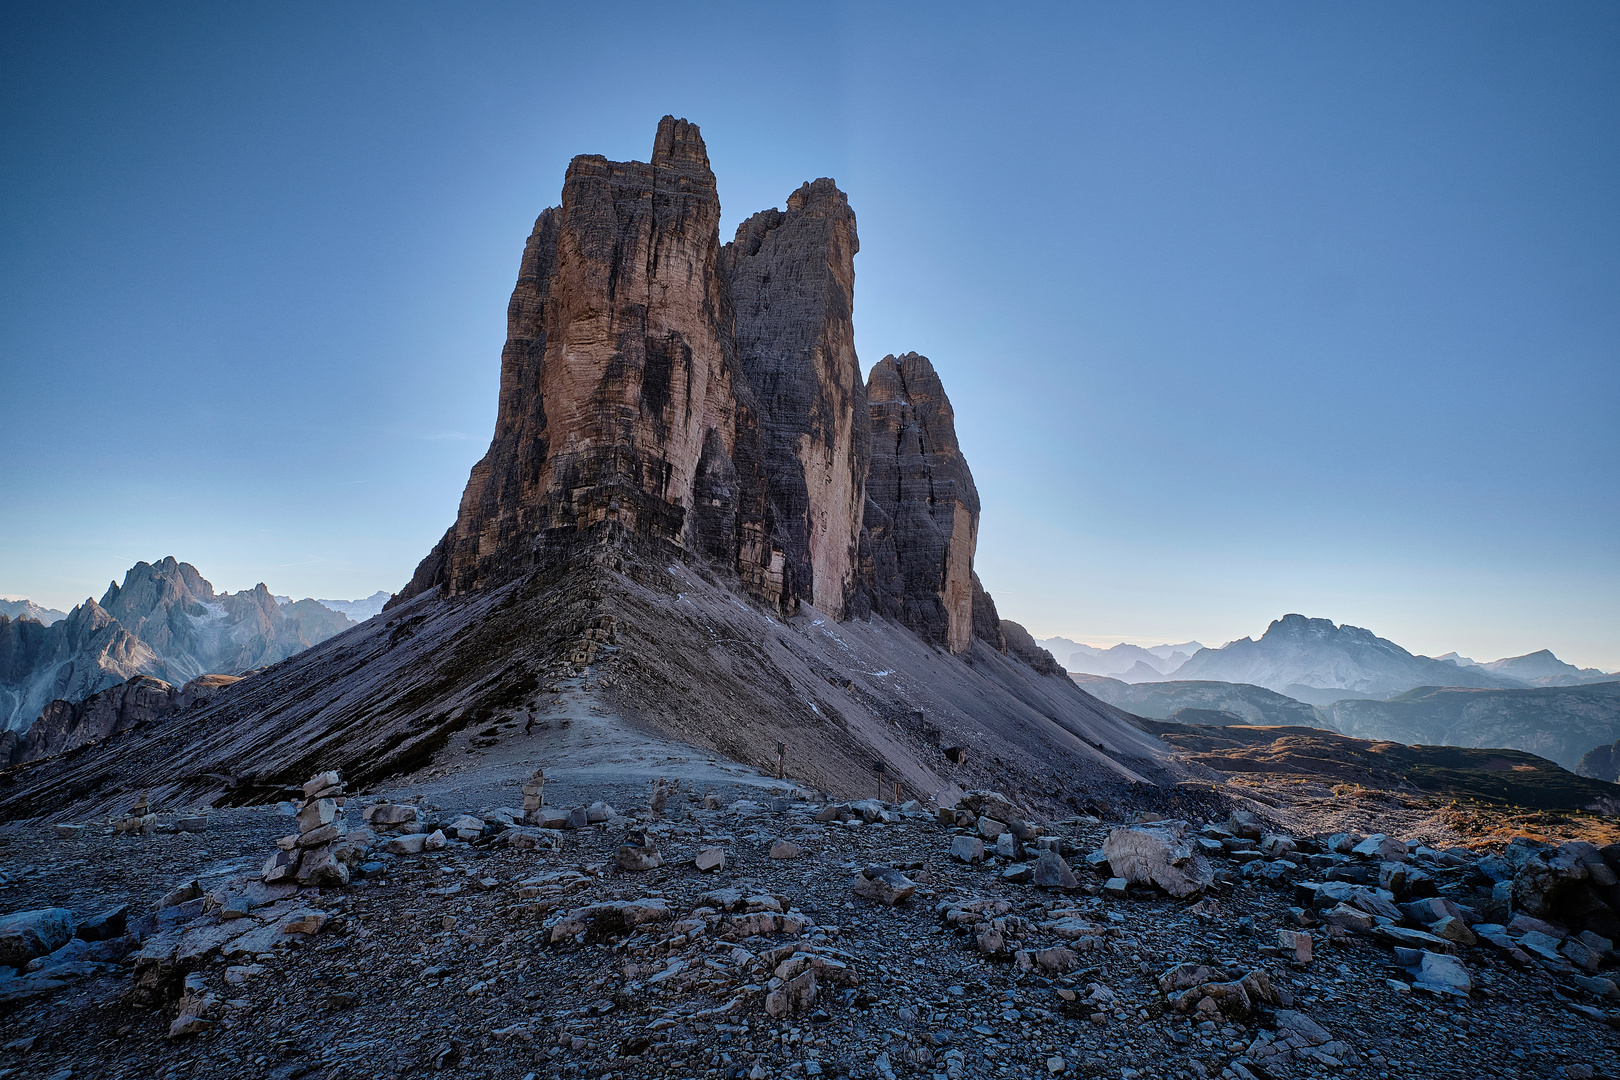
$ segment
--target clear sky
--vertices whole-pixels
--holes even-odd
[[[1620,669],[1620,9],[1606,4],[929,4],[913,5],[6,5],[0,32],[0,591],[67,608],[140,560],[175,554],[224,587],[348,599],[400,586],[445,528],[492,428],[505,309],[525,236],[577,152],[646,159],[658,117],[671,112],[702,125],[726,210],[723,232],[815,176],[834,176],[858,212],[857,341],[864,364],[910,348],[931,356],[951,393],[984,506],[977,567],[1003,612],[1037,633],[1100,643],[1235,639],[1290,611],[1363,625],[1416,651],[1494,658],[1546,647],[1577,663]]]

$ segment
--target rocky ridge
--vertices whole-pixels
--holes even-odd
[[[0,732],[0,768],[56,755],[129,731],[179,710],[202,704],[220,691],[241,680],[239,676],[204,675],[177,687],[151,676],[137,675],[123,683],[91,695],[78,703],[59,699],[48,704],[38,720],[25,731],[13,730]]]

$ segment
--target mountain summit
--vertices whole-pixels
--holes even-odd
[[[1174,672],[1176,680],[1213,680],[1258,685],[1319,706],[1348,697],[1385,697],[1421,686],[1512,687],[1524,684],[1478,669],[1416,655],[1366,629],[1291,613],[1271,623],[1260,640],[1244,638],[1215,649],[1202,648]]]
[[[170,556],[154,563],[138,562],[126,572],[122,585],[112,581],[99,602],[89,597],[64,617],[47,625],[25,618],[10,620],[0,614],[0,731],[28,729],[52,700],[78,702],[140,674],[178,685],[208,674],[231,674],[273,663],[349,628],[348,618],[308,600],[281,605],[263,584],[235,593],[217,593],[195,567]]]

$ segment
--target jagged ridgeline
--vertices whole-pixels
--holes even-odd
[[[267,798],[317,770],[335,768],[362,784],[423,764],[466,724],[531,708],[562,678],[581,678],[619,718],[759,765],[788,742],[800,778],[837,792],[868,791],[876,776],[921,796],[954,781],[1020,791],[1032,806],[1073,804],[1100,785],[1164,780],[1162,745],[1074,686],[1021,626],[1001,619],[973,571],[980,499],[956,438],[952,406],[929,360],[914,353],[883,358],[863,382],[853,334],[856,215],[832,179],[812,180],[720,242],[717,185],[697,126],[665,116],[648,163],[579,156],[567,168],[560,205],[542,211],[526,243],[510,304],[493,441],[470,475],[455,522],[380,617],[229,689],[203,708],[166,721],[161,745],[121,735],[121,752],[94,766],[58,762],[29,781],[39,791],[112,786],[137,763],[180,793],[238,802]],[[960,750],[947,773],[942,746]]]

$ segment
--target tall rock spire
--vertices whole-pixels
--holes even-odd
[[[867,449],[865,404],[851,325],[855,229],[846,198],[829,179],[805,185],[789,199],[788,210],[755,215],[723,254],[718,239],[720,203],[699,128],[667,116],[660,122],[649,164],[580,155],[568,167],[560,205],[541,214],[526,246],[509,308],[495,433],[488,453],[473,469],[455,522],[398,599],[434,588],[455,596],[507,579],[583,538],[612,536],[673,546],[731,566],[751,591],[789,613],[806,599],[841,619],[853,594]]]
[[[817,608],[842,620],[854,593],[870,441],[865,390],[853,342],[853,257],[859,250],[853,210],[832,180],[823,178],[803,185],[788,199],[786,213],[771,208],[744,221],[722,254],[734,315],[738,361],[761,415],[771,531],[782,551],[789,590],[811,598]]]
[[[862,574],[872,611],[897,619],[925,638],[961,654],[972,644],[975,580],[972,569],[980,509],[978,493],[957,441],[952,406],[930,361],[914,352],[886,357],[873,368],[867,384],[872,446],[865,515],[867,541],[862,554]]]

